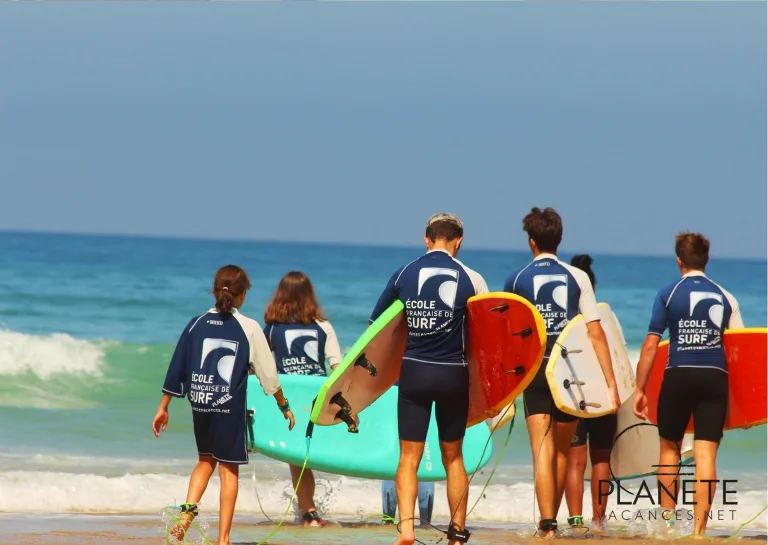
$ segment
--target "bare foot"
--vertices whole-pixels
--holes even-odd
[[[173,526],[171,530],[170,535],[174,537],[177,541],[183,541],[190,526],[194,518],[195,517],[186,513],[182,513],[179,518],[179,519]]]
[[[400,534],[399,538],[395,543],[395,545],[412,545],[415,541],[415,534],[412,532],[405,534]]]

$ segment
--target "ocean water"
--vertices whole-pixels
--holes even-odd
[[[164,506],[183,501],[189,473],[196,460],[188,402],[173,401],[169,431],[157,440],[149,428],[159,400],[161,384],[178,335],[189,319],[211,306],[210,287],[215,270],[225,263],[236,263],[246,268],[254,284],[242,310],[262,322],[264,307],[282,274],[294,268],[308,272],[344,347],[349,347],[366,327],[368,315],[392,271],[421,254],[421,249],[305,244],[0,233],[0,512],[156,514]],[[659,288],[679,276],[673,257],[596,256],[594,267],[598,279],[597,300],[608,302],[620,318],[634,362],[645,334],[654,295]],[[474,478],[469,505],[481,498],[470,519],[492,523],[528,523],[534,519],[530,448],[522,417],[516,423],[508,447],[501,452],[507,429],[496,432],[492,462],[500,454],[502,459],[482,498],[480,494],[490,475],[491,463]],[[766,503],[766,427],[727,432],[719,456],[719,478],[737,480],[738,507],[712,526],[736,527],[756,514]],[[766,262],[713,259],[707,273],[738,297],[746,326],[766,325]],[[243,473],[238,513],[280,515],[291,491],[286,466],[256,455]],[[379,482],[319,474],[317,492],[320,509],[330,518],[352,520],[381,513]],[[472,250],[468,246],[458,257],[484,276],[491,290],[500,290],[508,272],[531,259],[528,253]],[[441,482],[437,484],[436,518],[449,518]],[[218,481],[214,479],[202,505],[216,511]],[[749,528],[767,528],[763,514]],[[649,506],[642,502],[631,509]]]

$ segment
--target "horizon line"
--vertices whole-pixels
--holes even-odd
[[[407,249],[420,248],[421,244],[386,243],[351,241],[288,240],[275,239],[217,236],[135,233],[113,232],[94,232],[67,230],[50,231],[43,229],[17,229],[0,227],[0,234],[43,235],[81,237],[141,239],[172,241],[176,240],[210,242],[233,242],[304,245],[313,244],[348,247],[369,247],[399,249]],[[597,256],[624,257],[666,258],[673,257],[672,253],[637,253],[602,251],[592,252],[580,250],[561,252],[565,254],[578,254],[582,253]],[[477,252],[499,252],[530,253],[529,248],[515,248],[492,246],[475,246],[473,247],[463,247],[464,251]],[[767,256],[732,256],[728,257],[712,256],[711,260],[730,260],[766,262]]]

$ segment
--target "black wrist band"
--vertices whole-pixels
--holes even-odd
[[[290,410],[290,406],[288,401],[287,399],[284,405],[279,405],[278,403],[278,408],[284,413],[288,412]]]

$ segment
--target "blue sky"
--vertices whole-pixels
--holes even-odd
[[[253,3],[171,3],[15,3],[0,6],[0,229],[94,232],[263,239],[418,244],[426,218],[438,209],[458,213],[466,222],[465,247],[526,248],[519,221],[531,206],[554,206],[565,219],[564,250],[652,254],[668,253],[678,230],[701,230],[712,239],[714,256],[766,256],[766,8],[764,3]]]

